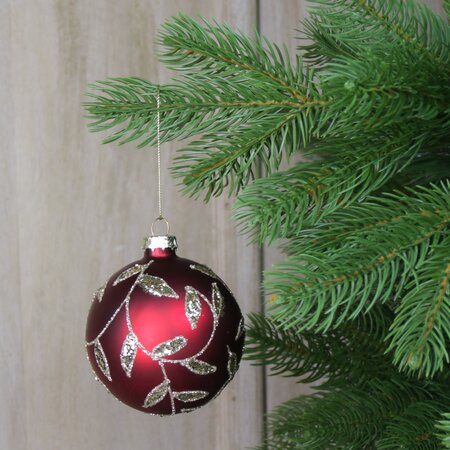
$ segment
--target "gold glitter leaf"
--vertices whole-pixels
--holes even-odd
[[[236,342],[238,340],[243,336],[244,332],[244,320],[245,319],[241,318],[239,323],[237,333],[235,339]]]
[[[220,278],[208,267],[204,265],[200,264],[191,264],[190,267],[191,269],[196,270],[205,274],[211,277],[219,280]]]
[[[100,302],[102,301],[103,295],[107,284],[107,280],[103,285],[94,292],[92,301],[93,300],[94,301],[97,299],[99,303]]]
[[[109,365],[105,354],[101,344],[99,341],[96,341],[94,347],[94,354],[97,364],[101,371],[104,375],[109,381],[112,381],[110,373]]]
[[[224,307],[223,298],[217,285],[218,284],[214,282],[213,284],[212,282],[212,299],[214,314],[216,318],[223,315],[223,309]]]
[[[180,401],[185,402],[191,402],[196,401],[202,399],[208,395],[209,393],[205,391],[197,390],[195,391],[189,391],[173,392],[173,394],[174,398]]]
[[[148,408],[153,406],[161,401],[165,397],[169,390],[170,385],[170,381],[166,378],[162,383],[158,385],[150,391],[145,400],[143,406],[144,408]]]
[[[181,408],[180,411],[182,413],[188,413],[194,411],[198,409],[198,407],[193,407],[195,408]]]
[[[227,347],[229,357],[228,361],[227,366],[229,377],[229,379],[232,379],[237,371],[238,368],[237,355],[229,349],[228,345]]]
[[[200,299],[196,290],[190,286],[186,286],[185,289],[186,292],[185,297],[185,313],[191,325],[191,329],[195,329],[197,327],[197,323],[200,317],[202,308],[201,304]]]
[[[144,274],[139,277],[138,284],[143,290],[145,293],[154,295],[160,297],[164,297],[179,298],[178,294],[165,282],[162,278],[146,274]]]
[[[131,378],[131,372],[133,367],[137,352],[138,346],[137,338],[134,334],[130,332],[127,336],[123,343],[121,350],[120,357],[121,365],[127,376]]]
[[[187,368],[192,372],[196,374],[203,375],[207,375],[213,373],[217,370],[217,367],[215,366],[200,360],[198,360],[194,358],[191,358],[181,361],[181,365],[182,365]]]
[[[157,360],[167,356],[169,356],[177,352],[186,346],[188,341],[184,336],[178,336],[170,340],[164,342],[154,347],[152,354],[153,359]]]
[[[116,279],[113,284],[113,286],[115,286],[119,283],[145,270],[148,265],[144,265],[136,264],[135,265],[127,269],[120,274]]]

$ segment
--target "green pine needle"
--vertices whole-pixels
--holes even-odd
[[[441,440],[443,448],[447,448],[446,449],[450,448],[450,413],[446,412],[446,413],[442,414],[442,418],[438,421],[436,425],[436,429],[440,431],[438,435]]]
[[[443,370],[443,363],[448,360],[446,348],[448,336],[445,329],[450,321],[450,302],[447,281],[449,240],[447,236],[450,219],[450,186],[448,182],[440,185],[408,191],[408,195],[404,193],[388,194],[384,198],[370,197],[364,202],[330,216],[327,221],[295,238],[287,247],[291,255],[286,262],[275,265],[276,272],[266,274],[266,287],[275,297],[273,308],[276,320],[286,329],[314,330],[324,332],[369,311],[377,303],[385,303],[393,297],[400,305],[393,326],[395,330],[388,338],[396,349],[394,361],[404,368],[428,376]]]
[[[324,378],[352,380],[373,376],[375,372],[384,373],[391,370],[390,357],[385,355],[386,346],[383,342],[391,322],[391,314],[388,307],[379,307],[373,309],[370,314],[363,316],[336,329],[323,334],[310,331],[299,332],[294,329],[285,330],[275,319],[258,314],[250,314],[248,328],[246,334],[246,346],[245,357],[257,364],[269,365],[271,374],[300,377],[302,383],[310,383]],[[366,363],[368,355],[370,355],[371,366]]]
[[[374,378],[364,386],[352,386],[338,387],[309,396],[301,396],[288,401],[273,411],[269,416],[269,426],[270,436],[264,448],[271,450],[320,450],[334,448],[345,450],[378,449],[440,449],[434,426],[442,410],[450,405],[450,397],[443,387],[428,389],[424,385],[378,379]]]
[[[253,235],[261,242],[267,239],[271,242],[275,239],[295,236],[304,228],[312,226],[337,210],[363,200],[372,192],[378,189],[395,175],[413,159],[423,144],[424,137],[418,136],[410,137],[403,135],[396,140],[395,137],[376,139],[369,141],[343,144],[338,142],[331,149],[338,152],[337,148],[344,147],[340,160],[329,164],[325,161],[306,163],[300,163],[284,172],[276,173],[256,181],[242,192],[235,205],[235,217],[241,227],[241,231]],[[329,146],[322,146],[318,151],[325,152],[329,151]]]

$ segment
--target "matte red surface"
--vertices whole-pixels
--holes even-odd
[[[125,298],[138,274],[112,287],[114,280],[126,269],[137,263],[142,264],[153,260],[145,273],[163,278],[180,298],[159,297],[147,294],[137,286],[132,293],[130,300],[130,316],[134,331],[140,342],[150,351],[158,344],[178,336],[183,336],[189,341],[185,347],[168,358],[178,360],[193,356],[207,343],[213,328],[213,315],[207,303],[201,298],[202,311],[196,327],[193,331],[185,313],[185,286],[191,286],[212,301],[212,283],[216,282],[224,300],[224,310],[213,338],[206,350],[197,358],[218,367],[214,374],[202,375],[195,374],[179,364],[165,362],[165,369],[173,391],[203,390],[210,393],[207,397],[194,402],[183,402],[175,400],[176,414],[183,408],[192,408],[204,405],[229,381],[227,366],[229,356],[227,347],[241,359],[244,340],[244,335],[237,341],[235,340],[242,315],[239,307],[231,293],[221,281],[189,267],[194,261],[178,257],[174,251],[167,249],[146,250],[143,258],[126,266],[111,276],[108,282],[101,302],[94,301],[89,312],[86,330],[86,342],[94,340],[102,330]],[[126,404],[143,412],[158,414],[172,414],[169,394],[157,405],[144,409],[143,404],[148,393],[164,380],[160,365],[139,349],[132,370],[131,377],[128,377],[121,366],[120,357],[121,348],[128,333],[125,308],[122,308],[106,331],[99,339],[108,361],[112,382],[108,380],[100,370],[95,359],[93,346],[87,346],[88,357],[94,371],[99,379],[113,395]]]

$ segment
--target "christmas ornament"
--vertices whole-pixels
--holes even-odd
[[[176,253],[177,244],[175,236],[169,236],[169,224],[162,214],[161,201],[159,88],[157,94],[158,197],[159,205],[159,215],[151,227],[151,236],[145,240],[143,258],[126,266],[111,276],[107,282],[95,292],[88,317],[86,331],[86,344],[87,354],[97,379],[118,399],[130,406],[144,412],[160,415],[169,415],[193,411],[216,397],[231,380],[237,371],[244,344],[244,321],[238,305],[228,287],[210,268],[193,261],[178,257]],[[164,221],[167,226],[166,235],[154,236],[153,227],[156,221]]]
[[[234,376],[241,356],[244,338],[243,318],[238,305],[226,285],[207,266],[176,256],[176,240],[174,236],[154,236],[147,239],[143,258],[130,264],[117,272],[95,294],[88,318],[86,336],[88,357],[98,378],[112,394],[125,403],[142,411],[164,415],[191,411],[213,399]]]

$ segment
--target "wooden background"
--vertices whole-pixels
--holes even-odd
[[[11,450],[190,449],[235,450],[259,444],[262,433],[264,412],[305,389],[290,379],[267,377],[264,369],[243,362],[237,376],[216,401],[194,413],[165,418],[152,417],[125,407],[106,394],[93,379],[84,352],[84,326],[93,291],[110,274],[141,255],[141,242],[157,209],[155,191],[155,153],[128,147],[100,146],[100,135],[88,135],[81,105],[88,83],[111,76],[141,76],[156,82],[166,83],[172,74],[155,60],[155,35],[161,22],[180,11],[226,22],[248,33],[256,27],[270,39],[296,50],[295,31],[306,10],[305,0],[227,0],[128,0],[0,0],[0,141],[3,155],[0,159],[0,273],[1,287],[0,346],[0,450]],[[178,195],[174,181],[167,176],[163,185],[165,210],[180,244],[179,254],[207,264],[222,275],[235,293],[245,313],[263,308],[259,286],[262,269],[280,257],[275,249],[255,249],[236,233],[231,217],[229,199],[217,199],[207,205]],[[163,165],[167,170],[177,143],[163,147]],[[440,0],[427,1],[440,11]]]

